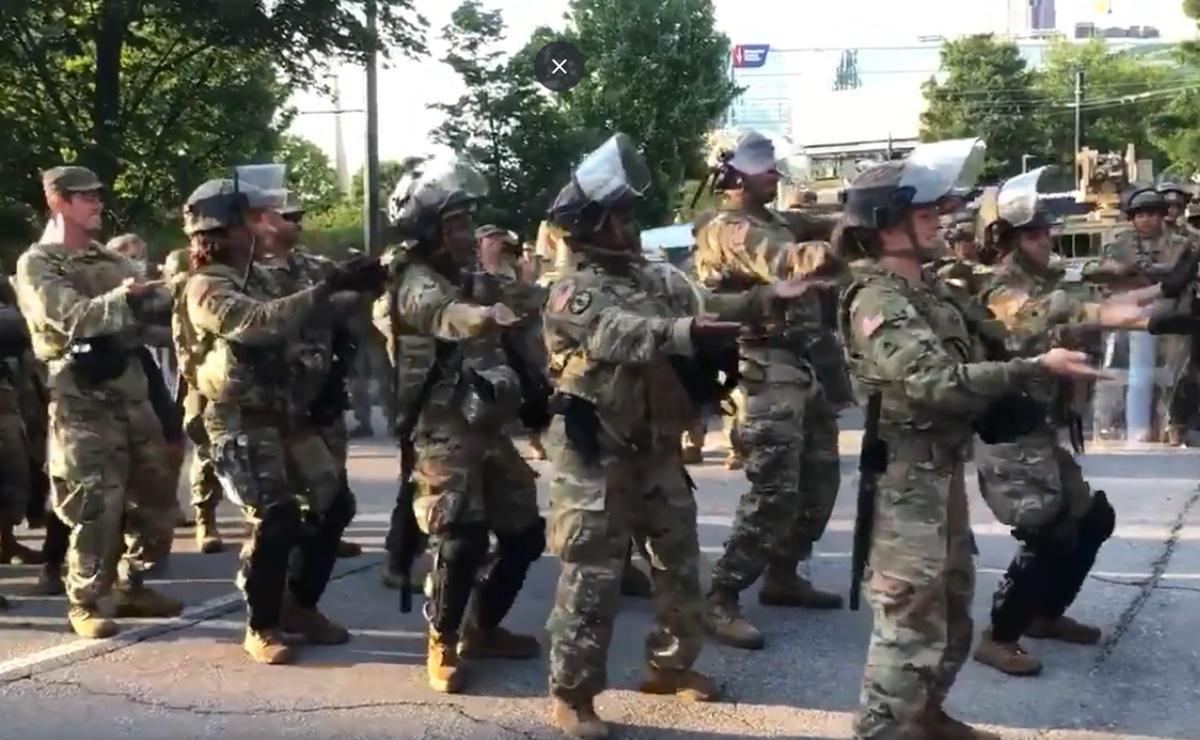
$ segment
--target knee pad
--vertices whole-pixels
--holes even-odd
[[[441,536],[437,552],[438,561],[452,567],[465,566],[475,568],[484,561],[490,544],[486,526],[481,524],[455,526]]]
[[[532,563],[538,560],[544,552],[546,547],[546,528],[545,519],[539,516],[530,526],[518,533],[497,536],[501,558],[511,558],[526,564]]]
[[[1104,491],[1096,491],[1091,506],[1085,515],[1079,521],[1080,538],[1096,544],[1102,543],[1110,538],[1115,529],[1115,511],[1109,502]]]

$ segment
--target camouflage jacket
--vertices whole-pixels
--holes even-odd
[[[986,361],[977,323],[945,288],[929,277],[917,286],[866,259],[853,265],[854,281],[842,295],[840,318],[850,371],[860,397],[877,391],[882,394],[880,431],[893,439],[916,437],[953,447],[966,447],[973,435],[971,419],[1001,395],[1045,376],[1036,360],[1021,358],[1003,362]]]
[[[267,411],[283,414],[292,412],[288,372],[285,358],[287,345],[296,340],[302,328],[328,303],[321,288],[309,288],[282,298],[273,298],[273,284],[264,269],[256,265],[251,268],[249,278],[228,266],[213,264],[195,270],[189,277],[173,318],[173,337],[181,371],[188,384],[212,406]]]
[[[136,311],[129,301],[124,280],[138,277],[135,265],[126,258],[94,242],[82,251],[72,252],[56,244],[34,244],[18,259],[15,280],[17,300],[28,327],[34,354],[48,366],[48,387],[59,394],[84,395],[95,392],[81,387],[73,373],[68,371],[70,345],[77,341],[106,336],[114,337],[119,348],[130,351],[146,343],[142,315],[170,304],[170,296],[166,289],[143,300]],[[147,381],[139,363],[130,362],[123,375],[105,383],[102,392],[112,392],[127,400],[138,401],[147,399]]]
[[[1101,255],[1102,259],[1112,260],[1124,265],[1132,265],[1141,269],[1145,269],[1156,266],[1172,266],[1180,255],[1190,246],[1196,246],[1196,240],[1193,236],[1176,230],[1166,229],[1162,235],[1153,239],[1140,237],[1135,230],[1131,229],[1120,234],[1110,243],[1103,247]]]
[[[575,269],[555,282],[545,308],[545,335],[552,366],[559,369],[557,390],[593,402],[612,444],[645,448],[677,444],[680,434],[694,416],[690,399],[668,359],[669,355],[693,355],[691,332],[693,313],[684,310],[686,297],[671,298],[664,273],[636,262],[618,270],[581,257]],[[743,293],[706,295],[704,311],[735,320],[758,320],[772,309],[768,291],[760,287]]]

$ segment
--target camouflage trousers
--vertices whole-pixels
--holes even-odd
[[[1058,518],[1064,507],[1068,508],[1067,519],[1079,519],[1091,506],[1091,490],[1071,453],[1059,444],[1056,431],[1048,426],[1043,427],[1011,443],[978,446],[976,457],[977,475],[981,493],[986,503],[1000,523],[1013,527],[1036,528],[1046,525]]]
[[[743,391],[736,427],[745,458],[745,469],[751,488],[739,501],[730,537],[713,570],[713,588],[741,592],[754,583],[767,566],[793,572],[800,561],[810,558],[814,543],[823,535],[835,504],[840,478],[836,413],[816,385],[799,376],[794,381],[750,384]]]
[[[221,499],[221,487],[216,477],[212,464],[210,444],[206,441],[194,445],[189,470],[189,480],[190,502],[193,507],[201,511],[215,510]]]
[[[502,534],[515,534],[525,530],[538,519],[536,473],[521,456],[509,437],[496,433],[485,433],[469,429],[461,418],[446,415],[435,424],[423,420],[414,440],[416,459],[413,481],[416,486],[414,497],[414,511],[419,528],[430,537],[430,547],[436,547],[438,535],[454,525],[485,524],[490,531]]]
[[[69,602],[92,606],[108,594],[117,577],[137,583],[154,558],[170,551],[176,505],[167,450],[161,425],[149,401],[130,402],[102,393],[86,396],[52,394],[49,406],[49,449],[48,470],[52,483],[51,495],[54,512],[71,530],[65,582]]]
[[[930,738],[922,722],[942,705],[969,653],[973,628],[970,609],[976,581],[963,468],[964,450],[890,439],[890,466],[879,479],[868,572],[864,589],[873,609],[874,623],[864,671],[859,710],[854,723],[855,738]]]
[[[562,417],[556,417],[543,439],[555,473],[550,485],[552,516],[550,550],[562,560],[553,608],[546,623],[550,635],[549,686],[550,694],[572,701],[594,697],[607,686],[607,654],[617,613],[621,577],[631,535],[648,559],[653,585],[654,626],[645,641],[647,663],[663,669],[687,669],[696,661],[703,644],[702,603],[698,572],[699,551],[696,524],[696,504],[676,448],[622,453],[591,462],[583,460],[565,436]]]
[[[33,484],[31,472],[31,446],[27,437],[16,391],[9,384],[0,382],[0,526],[13,528],[25,518]]]
[[[281,599],[285,588],[302,606],[315,607],[327,584],[335,561],[337,541],[355,513],[355,503],[336,457],[314,428],[274,414],[245,413],[238,409],[211,409],[205,414],[205,427],[210,443],[212,469],[225,497],[241,509],[252,530],[241,550],[237,584],[247,600],[250,627],[265,630],[278,624]]]

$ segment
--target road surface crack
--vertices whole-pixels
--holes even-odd
[[[1150,579],[1124,580],[1102,576],[1096,576],[1094,575],[1089,577],[1096,581],[1108,584],[1115,585],[1133,587],[1142,587],[1150,584]],[[1164,584],[1159,584],[1155,589],[1160,590],[1190,591],[1191,592],[1200,593],[1200,587],[1180,585]]]
[[[70,688],[91,697],[118,699],[147,709],[194,714],[200,716],[241,717],[256,717],[282,715],[313,714],[332,712],[346,712],[386,708],[420,708],[449,710],[474,724],[497,727],[511,734],[533,740],[538,740],[539,736],[524,730],[506,725],[497,721],[475,716],[458,703],[418,700],[386,700],[356,703],[282,707],[263,707],[240,709],[230,709],[193,704],[179,704],[142,697],[130,691],[109,691],[91,687],[80,681],[64,680],[48,680],[30,676],[26,679],[36,686],[49,686]]]
[[[1094,660],[1090,674],[1094,676],[1107,661],[1157,588],[1163,588],[1160,583],[1170,563],[1181,536],[1182,531],[1189,514],[1200,500],[1200,488],[1191,494],[1180,511],[1158,556],[1151,565],[1150,576],[1137,586],[1139,591],[1120,616],[1115,627],[1101,646]],[[1171,586],[1177,589],[1188,587]]]

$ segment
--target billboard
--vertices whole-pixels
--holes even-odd
[[[732,49],[733,68],[760,68],[765,65],[770,44],[739,44]]]

